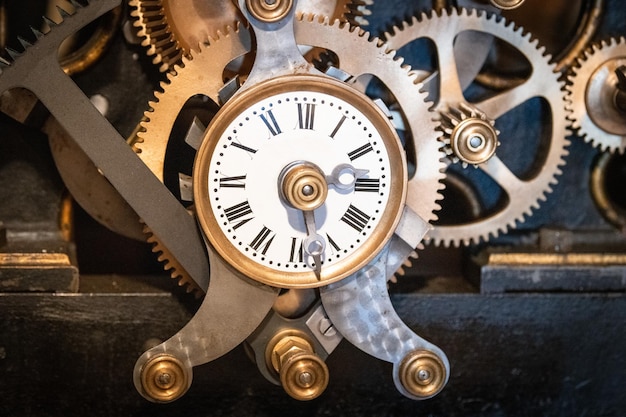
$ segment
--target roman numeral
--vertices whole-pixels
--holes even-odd
[[[330,135],[330,137],[334,139],[335,136],[339,130],[346,119],[346,116],[342,116],[338,123]]]
[[[260,231],[250,244],[251,248],[258,252],[261,248],[261,254],[265,255],[274,239],[275,235],[272,230],[264,226],[261,231]]]
[[[231,142],[231,146],[245,151],[253,154],[257,152],[257,150],[246,146],[241,144],[237,142]]]
[[[298,108],[299,128],[302,129],[314,130],[314,125],[315,105],[307,102],[304,106],[305,106],[306,110],[303,109],[303,104],[301,103],[297,103]]]
[[[273,136],[275,136],[281,133],[283,133],[282,132],[273,114],[272,110],[270,110],[264,114],[261,114],[260,117]]]
[[[252,214],[252,211],[248,201],[245,201],[224,210],[225,215],[229,223],[238,222],[233,225],[233,229],[237,229],[245,224],[255,217],[242,218]]]
[[[245,183],[246,175],[242,175],[244,176],[223,177],[219,179],[219,187],[222,188],[245,188]]]
[[[358,209],[354,206],[350,205],[346,213],[342,216],[341,220],[345,223],[359,232],[362,232],[367,224],[371,217],[362,211]]]
[[[293,238],[291,238],[292,240],[289,262],[303,262],[303,244],[301,239]]]
[[[355,180],[355,189],[354,187],[355,192],[374,192],[378,193],[380,189],[380,179],[368,179],[360,178]]]
[[[327,239],[328,243],[332,246],[336,253],[337,252],[341,250],[341,249],[338,245],[330,236],[331,235],[326,234]]]
[[[353,161],[362,156],[372,151],[373,151],[373,149],[372,145],[368,142],[367,144],[354,150],[353,151],[348,153],[348,155],[351,161]]]

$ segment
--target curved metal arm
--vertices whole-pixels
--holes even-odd
[[[170,402],[182,396],[191,384],[192,375],[191,368],[211,361],[224,355],[244,341],[259,325],[268,314],[278,295],[278,289],[260,284],[241,277],[232,272],[210,248],[211,262],[211,282],[203,302],[193,318],[179,332],[163,343],[145,352],[136,363],[134,373],[134,382],[137,389],[148,400],[159,402]],[[167,396],[168,388],[159,387],[155,388],[146,383],[146,374],[156,367],[156,379],[165,374],[171,375],[171,371],[158,370],[159,362],[177,362],[183,380],[179,380],[180,386],[175,395]]]

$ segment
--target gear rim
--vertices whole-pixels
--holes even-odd
[[[182,64],[184,56],[189,58],[192,52],[199,52],[199,46],[205,38],[219,38],[219,33],[245,20],[237,7],[230,0],[220,3],[218,7],[216,2],[202,3],[213,5],[208,7],[217,6],[216,10],[206,10],[188,19],[181,26],[195,29],[178,29],[176,22],[177,18],[167,6],[169,0],[130,0],[131,16],[136,20],[132,23],[136,29],[148,56],[153,57],[153,64],[158,65],[161,72],[167,72]],[[328,15],[329,19],[333,20],[337,19],[355,26],[368,23],[364,17],[369,14],[368,6],[372,5],[374,0],[334,0],[334,12]],[[320,6],[313,0],[306,0],[299,3],[297,13],[312,13],[315,6]],[[215,27],[210,28],[202,22],[201,14],[205,16],[213,16],[211,23],[218,23]]]
[[[577,130],[579,135],[587,142],[603,151],[624,153],[626,149],[626,135],[608,131],[593,119],[593,112],[589,112],[587,95],[588,89],[600,69],[612,61],[626,59],[626,41],[624,37],[607,39],[593,45],[589,48],[579,57],[568,78],[567,93],[567,107],[570,112],[570,119],[572,128]],[[609,115],[612,117],[619,115],[617,111]]]
[[[444,177],[442,144],[437,141],[436,124],[430,116],[428,105],[424,100],[425,94],[420,91],[421,85],[416,83],[410,69],[402,65],[402,59],[395,58],[394,52],[374,40],[368,40],[367,33],[336,22],[331,23],[308,16],[295,20],[296,39],[310,45],[323,47],[331,43],[337,44],[337,39],[345,39],[346,49],[343,61],[351,70],[363,65],[370,65],[368,72],[379,73],[384,82],[393,84],[391,90],[407,100],[403,108],[411,111],[414,117],[407,117],[412,132],[422,136],[416,146],[421,150],[418,155],[418,172],[410,181],[419,191],[420,202],[411,208],[428,222],[436,220],[436,212],[439,208],[437,201],[441,200],[442,181]],[[201,93],[215,102],[219,102],[219,90],[223,85],[221,79],[215,80],[201,88],[184,82],[185,75],[200,68],[205,73],[221,73],[224,66],[233,59],[250,51],[251,38],[246,28],[239,26],[234,29],[230,28],[218,38],[210,39],[190,59],[183,58],[183,67],[176,67],[177,74],[167,74],[168,81],[162,84],[162,92],[155,92],[155,100],[149,103],[150,110],[146,112],[146,121],[142,123],[142,131],[137,134],[141,141],[136,146],[141,150],[139,156],[159,179],[163,181],[164,163],[170,127],[180,108],[189,97]],[[381,60],[365,59],[365,53],[353,58],[349,56],[353,42],[361,42],[364,48],[372,49],[372,56],[379,56]],[[407,205],[411,200],[409,195]],[[172,113],[171,108],[177,109]]]
[[[386,37],[390,46],[397,49],[419,38],[429,37],[439,52],[437,41],[446,30],[453,30],[455,36],[464,31],[470,30],[488,33],[514,46],[533,65],[533,73],[522,86],[526,85],[536,78],[542,83],[547,83],[548,91],[540,91],[507,110],[511,110],[528,100],[536,96],[544,98],[548,103],[552,111],[552,128],[550,146],[542,169],[532,181],[524,181],[516,186],[531,186],[530,198],[514,202],[515,193],[508,192],[500,183],[499,186],[509,194],[509,203],[504,209],[490,215],[485,219],[461,225],[436,225],[426,238],[436,245],[453,246],[476,244],[496,237],[519,225],[539,207],[539,202],[544,201],[556,183],[568,151],[565,98],[561,89],[562,85],[543,47],[539,47],[537,39],[531,39],[531,34],[498,16],[475,10],[454,9],[444,11],[439,15],[432,13],[423,13],[419,16],[394,28]],[[498,158],[492,158],[483,166],[491,170],[508,169]],[[440,101],[432,107],[436,110],[442,105],[459,105],[455,100],[447,102],[441,99],[440,91]],[[477,103],[468,102],[474,105],[496,121],[500,117],[494,117]],[[460,91],[457,91],[463,101],[467,101]],[[542,73],[544,79],[538,79],[537,73]],[[512,180],[511,171],[506,175]],[[456,62],[452,62],[456,72]],[[518,91],[515,88],[507,91]],[[444,86],[445,81],[439,83]]]

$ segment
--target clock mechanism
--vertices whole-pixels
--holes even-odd
[[[323,73],[303,57],[299,49],[294,3],[278,2],[271,6],[263,2],[242,2],[239,6],[249,22],[257,43],[255,60],[243,83],[215,115],[199,140],[186,139],[186,143],[199,143],[192,173],[193,206],[210,253],[217,255],[211,261],[211,267],[229,271],[227,280],[241,280],[250,286],[249,293],[277,294],[276,289],[291,290],[319,288],[321,305],[337,305],[337,297],[360,297],[385,284],[392,274],[385,265],[390,250],[403,261],[415,248],[428,228],[426,221],[407,204],[408,168],[403,145],[383,103],[376,103],[351,83]],[[399,389],[406,395],[416,398],[426,398],[437,393],[447,381],[447,360],[441,351],[410,331],[396,315],[391,315],[382,321],[403,328],[402,336],[385,335],[401,354],[390,355],[388,360],[396,365],[396,374],[409,373],[405,378],[396,377]],[[136,365],[135,379],[138,390],[147,398],[161,402],[165,399],[153,383],[146,385],[145,376],[163,361],[178,360],[181,375],[190,375],[189,363],[200,364],[209,355],[222,355],[228,350],[212,347],[205,352],[172,354],[171,345],[181,345],[180,338],[202,338],[207,332],[201,327],[188,331],[192,324],[207,321],[202,307],[187,327],[171,339],[145,353]],[[308,365],[315,350],[307,347],[308,356],[290,361],[300,365],[273,365],[287,391],[299,399],[311,399],[323,393],[328,378],[310,370]],[[423,354],[438,365],[427,371],[433,375],[424,386],[410,383],[424,367],[419,365]],[[350,312],[335,309],[333,325],[357,336],[362,332],[351,327]],[[433,129],[430,134],[412,138],[414,150],[431,149],[436,133]],[[371,308],[390,308],[391,304],[387,296],[364,296]],[[250,308],[269,310],[269,304],[257,307],[233,299],[230,311],[240,309],[239,321]],[[168,401],[184,392],[190,379],[186,376],[174,396],[169,385],[164,388]],[[225,298],[224,294],[211,293],[212,281],[202,306]],[[324,22],[311,18],[306,24],[341,32]],[[379,349],[371,340],[356,344],[367,352]],[[404,71],[390,56],[386,58],[388,70]],[[192,58],[179,73],[192,69],[197,61]],[[341,303],[341,307],[358,312],[359,306]],[[306,340],[306,335],[284,336],[287,344],[295,337]],[[149,145],[150,135],[144,134],[143,148]],[[358,283],[358,287],[340,285],[342,281]],[[415,96],[420,96],[419,87],[411,82]],[[393,242],[404,250],[406,254],[392,247]],[[267,289],[247,281],[265,284]],[[426,167],[437,168],[437,162]]]
[[[326,362],[342,341],[385,364],[398,394],[411,400],[427,400],[439,395],[456,376],[445,349],[398,313],[390,292],[412,280],[406,273],[445,275],[455,262],[472,271],[469,285],[486,294],[495,287],[521,293],[529,279],[557,292],[576,283],[544,284],[539,270],[568,267],[595,268],[597,263],[575,263],[597,249],[590,243],[556,243],[545,250],[545,224],[584,230],[598,229],[615,253],[626,248],[622,235],[626,221],[620,192],[609,191],[605,175],[624,149],[626,101],[626,53],[622,36],[588,46],[599,24],[603,1],[577,1],[575,14],[566,4],[547,9],[573,26],[566,42],[537,23],[533,36],[508,18],[533,22],[524,11],[537,4],[532,0],[476,0],[393,2],[405,22],[385,20],[374,11],[382,6],[372,0],[128,0],[56,1],[59,20],[48,19],[18,40],[23,49],[8,46],[0,58],[0,120],[10,133],[19,127],[42,133],[59,179],[61,231],[43,233],[56,239],[51,256],[68,252],[66,270],[72,267],[71,205],[76,204],[93,223],[128,242],[143,242],[166,270],[196,303],[192,318],[177,332],[145,344],[126,371],[142,401],[167,404],[183,398],[204,366],[242,345],[262,376],[295,400],[312,401],[324,394],[332,380],[333,367]],[[579,179],[566,176],[570,158],[585,159],[584,141],[595,145],[600,154],[590,183],[592,202],[571,216],[554,207],[569,196],[559,189],[561,177],[571,189]],[[30,229],[11,217],[17,209],[0,210],[0,246],[0,274],[18,255],[60,265],[57,257],[23,255],[22,239]],[[511,279],[498,275],[502,265],[523,270],[533,264],[532,278]],[[101,64],[116,46],[126,58],[113,73]],[[0,29],[5,26],[5,3],[0,0]],[[72,270],[71,291],[77,290],[77,271]],[[0,30],[0,45],[6,46],[5,31]]]

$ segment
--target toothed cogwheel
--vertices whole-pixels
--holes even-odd
[[[487,117],[485,113],[465,103],[460,103],[458,108],[453,107],[441,112],[441,124],[439,128],[443,133],[443,139],[446,146],[446,153],[453,163],[461,162],[465,168],[470,164],[476,166],[488,160],[492,157],[499,145],[498,136],[500,132],[495,129],[495,122]]]
[[[602,150],[623,153],[626,148],[626,75],[626,62],[626,40],[622,37],[618,39],[613,38],[594,45],[579,58],[569,77],[568,94],[568,108],[571,112],[572,125],[585,140]]]
[[[413,186],[414,192],[407,197],[407,204],[426,221],[435,221],[435,211],[440,207],[437,203],[441,198],[443,171],[441,144],[437,139],[436,127],[420,89],[407,67],[402,66],[401,60],[394,60],[394,54],[374,39],[370,41],[368,33],[337,23],[329,24],[327,20],[322,22],[317,19],[301,17],[295,21],[296,39],[299,43],[333,50],[340,58],[341,70],[350,75],[354,83],[362,74],[372,74],[384,83],[394,95],[405,115],[414,142],[416,171],[410,182]],[[251,36],[247,29],[241,27],[237,29],[229,29],[217,39],[210,39],[191,59],[183,58],[183,67],[176,67],[176,74],[168,73],[168,82],[162,85],[163,92],[155,92],[156,101],[150,103],[151,109],[145,114],[147,121],[142,123],[143,131],[138,134],[140,141],[136,146],[141,150],[139,156],[160,180],[164,181],[164,164],[173,125],[185,103],[192,97],[203,95],[215,104],[219,103],[220,90],[225,86],[222,77],[225,66],[235,58],[250,52]],[[353,54],[355,48],[363,53]]]
[[[184,287],[187,293],[193,293],[198,297],[202,295],[204,291],[200,289],[179,262],[172,256],[170,252],[152,232],[148,226],[144,225],[143,231],[146,236],[146,241],[152,245],[152,252],[158,254],[157,259],[163,266],[164,270],[170,273],[170,277],[175,280],[177,280],[179,286]]]
[[[464,120],[479,122],[488,130],[498,128],[497,140],[502,144],[485,161],[475,164],[478,170],[464,168],[452,162],[447,170],[458,170],[466,182],[477,182],[480,190],[484,181],[490,181],[502,197],[476,218],[457,223],[438,222],[427,237],[436,244],[453,245],[476,243],[494,237],[525,220],[553,188],[567,152],[566,112],[562,87],[549,58],[528,33],[501,18],[481,12],[460,10],[444,11],[441,15],[423,14],[397,28],[386,36],[389,47],[397,50],[418,39],[430,39],[434,47],[439,74],[438,82],[426,86],[435,101],[433,108],[443,119],[441,129],[452,132],[446,124],[452,109],[474,108],[469,114],[481,115]],[[456,37],[466,32],[487,34],[507,43],[518,51],[533,69],[522,83],[504,91],[493,92],[485,98],[466,97],[459,81],[463,76],[464,67],[455,56],[453,47]],[[516,128],[511,118],[518,115],[525,104],[535,99],[540,99],[547,111],[538,112],[532,120],[524,119],[525,127],[531,120],[542,133],[528,138],[532,142],[540,141],[534,146],[526,145],[522,130]],[[444,199],[443,210],[455,207],[455,201]],[[470,134],[466,139],[466,144],[481,144]],[[547,115],[551,120],[545,123],[539,118]],[[454,155],[463,160],[457,148]]]
[[[50,28],[45,34],[36,29],[30,28],[37,42],[33,44],[22,38],[23,51],[7,50],[10,59],[0,58],[0,88],[7,91],[16,86],[29,90],[37,97],[46,96],[49,86],[53,84],[55,89],[75,85],[69,78],[57,77],[60,69],[56,67],[59,45],[71,35],[119,5],[115,0],[101,0],[97,2],[89,2],[84,5],[72,1],[75,10],[71,13],[58,6],[62,21],[56,22],[44,17],[43,26]],[[56,121],[60,125],[54,129],[69,129],[62,135],[70,135],[73,126],[69,120],[77,120],[67,115],[76,115],[77,103],[85,97],[74,90],[68,92],[70,99],[60,95],[56,89],[53,98],[47,101],[46,105],[51,114],[64,116]],[[173,278],[180,278],[181,286],[190,283],[189,291],[199,287],[162,241],[158,239],[153,231],[143,227],[148,242],[154,244],[154,251],[161,254],[158,260],[166,262],[165,269],[170,271]],[[187,266],[200,259],[206,263],[203,246],[202,252],[198,252],[198,247],[185,241],[185,250],[189,253],[202,253],[202,257],[192,256],[193,262],[186,258]],[[106,121],[103,125],[100,113],[86,111],[86,117],[92,122],[85,125],[93,124],[110,127]],[[194,271],[198,277],[208,277],[208,263],[206,269],[197,263],[192,265],[192,269],[198,269],[203,272]],[[34,63],[48,62],[40,71],[35,68]],[[92,155],[78,156],[91,163]],[[171,203],[164,202],[164,206],[173,207]],[[28,72],[32,77],[21,78]],[[74,138],[82,137],[74,131]],[[163,232],[163,226],[159,225],[159,232]],[[174,245],[179,254],[183,251]],[[51,78],[56,79],[55,83],[50,83]],[[165,242],[171,243],[171,239],[164,239]],[[190,230],[187,225],[180,228]],[[73,111],[68,111],[68,104]],[[63,112],[57,112],[61,107]],[[49,75],[42,72],[49,71]],[[50,129],[50,125],[43,128]],[[180,223],[190,225],[184,221]],[[93,175],[102,175],[100,172]],[[23,71],[28,66],[28,71]],[[109,167],[109,172],[114,171]],[[86,178],[92,178],[87,174]]]
[[[138,36],[143,39],[142,45],[147,48],[148,55],[153,57],[153,63],[159,66],[160,71],[165,72],[180,64],[183,56],[188,56],[191,51],[197,51],[200,44],[209,37],[214,38],[228,26],[232,27],[245,20],[236,5],[229,0],[199,2],[192,0],[130,0],[131,16],[137,19],[134,24],[138,29]],[[370,14],[368,7],[373,4],[373,0],[300,0],[296,8],[299,13],[314,13],[321,16],[328,16],[331,20],[338,19],[355,25],[367,24],[366,16]]]

